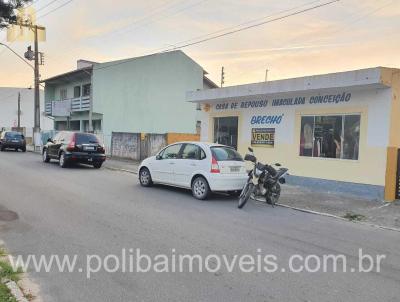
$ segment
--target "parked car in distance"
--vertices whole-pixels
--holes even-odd
[[[52,159],[59,160],[60,167],[64,168],[73,163],[80,163],[92,165],[95,168],[100,168],[106,159],[104,146],[100,142],[97,136],[91,133],[64,131],[60,131],[53,139],[49,138],[46,144],[43,148],[42,153],[43,161],[48,163]]]
[[[242,191],[248,177],[243,159],[240,155],[234,148],[218,144],[199,142],[179,142],[168,146],[164,148],[155,155],[144,160],[139,167],[138,171],[140,184],[145,187],[150,186],[154,183],[164,184],[191,189],[194,197],[198,199],[206,199],[211,192],[227,192],[233,194]]]
[[[0,140],[0,150],[3,151],[6,149],[13,149],[16,151],[20,150],[24,152],[26,152],[26,142],[25,138],[23,134],[15,131],[6,131],[1,133]]]

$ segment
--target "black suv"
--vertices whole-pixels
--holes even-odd
[[[2,133],[1,132],[0,141],[0,150],[3,151],[6,149],[13,149],[16,151],[21,150],[26,153],[26,141],[24,135],[18,132],[12,131],[6,131]]]
[[[100,143],[98,138],[96,135],[89,133],[62,131],[57,134],[53,139],[49,138],[46,145],[43,148],[42,154],[44,162],[48,162],[52,159],[59,160],[59,165],[64,168],[73,163],[80,163],[92,165],[95,168],[100,168],[106,159],[104,146]]]

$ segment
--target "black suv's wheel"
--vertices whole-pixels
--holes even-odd
[[[152,185],[153,184],[150,172],[147,168],[146,169],[145,167],[141,169],[139,173],[139,180],[141,185],[145,187],[148,187]]]
[[[200,176],[199,176],[195,178],[192,183],[192,194],[196,199],[203,200],[207,198],[210,193],[210,189],[207,181],[204,177]]]
[[[61,168],[65,168],[67,167],[67,163],[66,161],[64,152],[61,152],[60,154],[59,161],[59,165]]]
[[[24,147],[22,148],[21,149],[22,152],[26,152],[26,147]]]
[[[94,163],[93,166],[95,169],[100,169],[102,165],[102,162],[98,162],[100,163]]]
[[[42,158],[43,162],[47,163],[50,162],[50,158],[47,152],[47,149],[44,149],[42,154]]]

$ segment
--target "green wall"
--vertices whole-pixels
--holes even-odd
[[[203,69],[181,51],[173,51],[173,52],[158,54],[126,60],[95,65],[93,75],[93,112],[103,113],[103,131],[106,136],[110,135],[112,131],[123,132],[163,133],[170,132],[195,133],[196,127],[196,105],[185,101],[186,92],[203,88]]]

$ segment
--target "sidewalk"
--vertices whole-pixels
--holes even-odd
[[[104,168],[112,170],[122,171],[130,173],[137,174],[137,172],[140,162],[132,160],[126,159],[107,158],[103,165]]]
[[[354,221],[358,221],[388,228],[400,229],[400,200],[392,203],[381,201],[376,201],[359,198],[355,196],[343,195],[335,193],[325,192],[317,192],[309,189],[296,186],[284,185],[282,188],[282,194],[280,200],[281,205],[307,211],[321,213]]]

